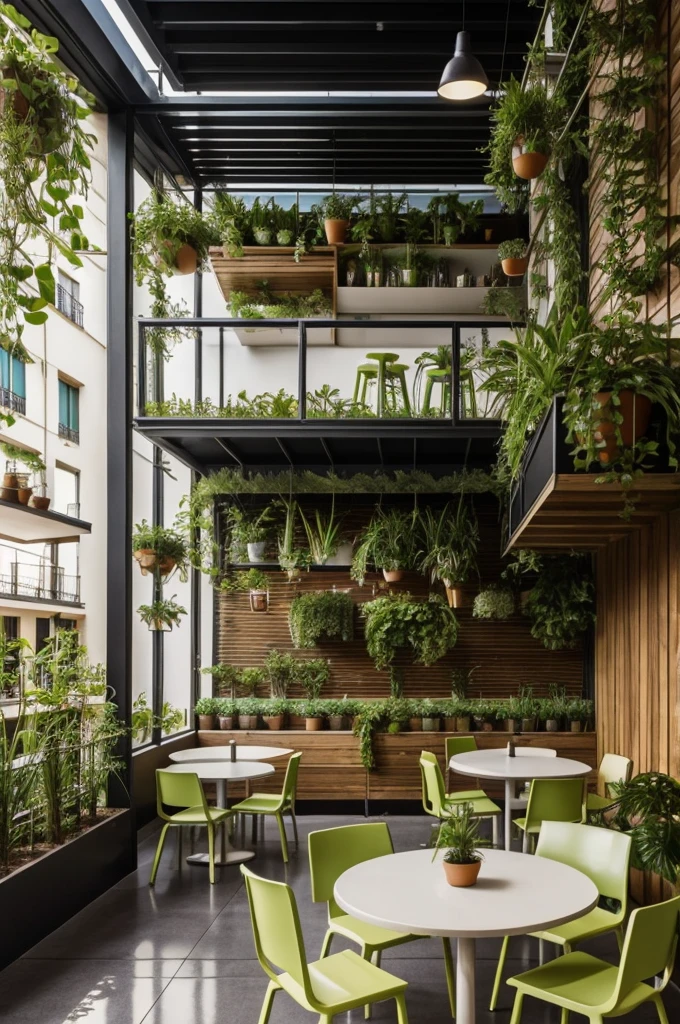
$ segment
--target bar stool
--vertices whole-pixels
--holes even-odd
[[[430,413],[433,387],[437,384],[441,386],[441,393],[439,407],[441,415],[445,415],[451,411],[451,368],[439,368],[435,367],[425,371],[426,381],[422,406],[422,412],[425,414]]]
[[[411,408],[406,379],[405,374],[410,368],[408,364],[394,363],[390,363],[386,368],[386,401],[391,406],[392,410],[396,410],[397,406],[398,384],[401,390],[401,397],[403,401],[405,409],[409,416],[411,415]]]
[[[405,407],[410,414],[410,403],[406,384],[405,373],[408,368],[406,364],[397,364],[398,354],[387,352],[374,352],[367,354],[367,359],[377,363],[377,367],[371,363],[366,363],[358,365],[353,399],[356,403],[361,388],[361,402],[365,403],[368,385],[372,380],[377,380],[377,418],[382,417],[387,401],[387,383],[389,378],[400,383]]]

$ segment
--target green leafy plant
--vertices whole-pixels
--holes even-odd
[[[176,567],[181,580],[185,582],[188,577],[188,550],[189,546],[185,536],[179,529],[171,528],[166,528],[160,525],[150,525],[144,518],[140,523],[135,524],[132,540],[133,553],[144,551],[154,552],[157,566],[162,571],[164,566]]]
[[[441,822],[433,835],[434,854],[433,860],[438,850],[445,849],[444,861],[453,864],[472,864],[478,862],[484,858],[479,851],[480,847],[488,845],[488,841],[482,838],[480,834],[480,819],[474,815],[474,809],[472,803],[461,803],[456,809],[455,813]]]
[[[511,240],[500,243],[498,247],[498,259],[502,261],[506,259],[520,259],[524,258],[526,254],[527,244],[525,240],[520,238],[516,238]]]
[[[333,193],[325,196],[321,201],[318,208],[318,213],[320,221],[329,220],[351,220],[362,197],[355,194],[342,194],[334,191]]]
[[[511,590],[497,586],[491,585],[481,591],[475,598],[473,608],[473,617],[484,619],[507,620],[515,614],[515,596]]]
[[[570,722],[580,722],[585,725],[585,724],[593,721],[594,707],[592,700],[581,698],[573,698],[568,701],[566,709],[566,714]]]
[[[141,620],[153,631],[163,631],[163,627],[167,626],[170,632],[175,625],[179,626],[181,617],[187,613],[185,608],[175,602],[175,594],[170,600],[161,598],[148,605],[142,604],[137,610]]]
[[[220,702],[218,698],[210,697],[201,697],[195,702],[194,711],[197,716],[212,716],[218,714],[220,707]]]
[[[220,589],[228,593],[233,592],[258,591],[267,590],[269,586],[268,576],[261,570],[256,568],[247,570],[236,571],[232,576],[226,577],[220,582]]]
[[[402,213],[405,209],[407,201],[407,193],[385,193],[375,196],[376,223],[380,239],[386,243],[396,241]]]
[[[361,612],[365,620],[365,634],[367,651],[379,670],[390,665],[399,650],[411,648],[416,662],[429,666],[444,656],[457,644],[458,624],[455,616],[444,600],[432,594],[427,602],[414,601],[410,594],[390,594],[361,605]]]
[[[319,698],[324,687],[330,678],[330,665],[328,661],[321,658],[314,659],[298,660],[295,663],[294,677],[304,691],[308,699],[315,700]]]
[[[456,192],[434,196],[428,205],[428,211],[432,217],[434,232],[434,240],[435,244],[443,240],[448,245],[452,244],[457,240],[458,236],[468,230],[475,230],[478,226],[480,213],[483,213],[484,200],[475,200],[467,203],[462,201]]]
[[[267,505],[264,509],[257,511],[246,510],[235,504],[231,504],[224,514],[224,522],[229,534],[229,541],[228,546],[236,555],[239,560],[243,561],[248,544],[255,544],[267,541],[270,537],[274,515],[273,506]]]
[[[477,569],[477,551],[479,540],[478,522],[473,507],[461,497],[453,506],[448,503],[438,515],[428,506],[422,519],[422,547],[420,565],[421,571],[429,576],[432,582],[439,580],[451,587],[465,583]]]
[[[411,512],[392,509],[386,512],[379,507],[363,533],[361,541],[354,553],[351,572],[352,578],[363,584],[369,564],[388,571],[417,569],[420,544],[421,523],[419,511],[415,509]]]
[[[324,718],[326,713],[325,702],[315,699],[308,699],[297,702],[295,706],[295,712],[302,717],[307,718]]]
[[[257,667],[248,667],[241,670],[238,681],[238,687],[241,697],[246,698],[252,698],[256,694],[258,687],[264,685],[266,678],[265,671]],[[239,700],[239,710],[241,710],[241,700]]]
[[[290,500],[280,499],[280,504],[285,512],[284,524],[278,535],[278,554],[279,564],[282,570],[292,574],[301,569],[308,569],[311,562],[310,552],[295,546],[295,532],[296,520],[299,509],[298,503],[292,497]]]
[[[405,240],[407,245],[416,246],[420,243],[433,240],[433,229],[431,216],[428,211],[421,210],[415,207],[410,207],[407,211],[400,219]]]
[[[669,776],[658,772],[640,773],[627,782],[612,783],[611,787],[617,799],[617,806],[613,826],[626,832],[632,837],[632,865],[642,870],[654,872],[673,885],[677,884],[680,871],[680,783]]]
[[[269,679],[271,698],[286,698],[291,683],[297,678],[298,666],[297,660],[288,652],[281,652],[276,649],[271,649],[264,660],[264,670]]]
[[[314,289],[309,295],[301,295],[288,292],[274,292],[270,289],[267,281],[261,281],[256,289],[250,293],[235,290],[231,292],[229,300],[230,311],[233,317],[243,319],[279,319],[318,318],[331,318],[333,314],[331,299],[320,289]]]
[[[358,713],[354,716],[353,733],[359,740],[359,754],[362,764],[367,771],[375,770],[376,764],[374,745],[374,737],[377,730],[383,721],[384,707],[383,702],[372,701],[361,703]]]
[[[316,591],[297,595],[292,601],[289,613],[289,625],[293,646],[297,648],[313,648],[323,639],[349,641],[353,638],[354,605],[350,594],[340,591]]]
[[[298,221],[298,211],[297,204],[293,204],[289,209],[284,209],[272,200],[273,222],[276,234],[276,241],[278,245],[285,246],[290,246],[295,240]]]
[[[45,463],[40,455],[7,442],[1,442],[0,449],[7,459],[13,462],[20,462],[31,470],[36,473],[40,473],[45,471],[46,467]]]
[[[239,669],[231,665],[220,663],[215,665],[202,668],[202,673],[212,675],[214,688],[218,697],[232,700],[235,698],[239,675]]]
[[[482,312],[489,316],[504,316],[513,323],[519,323],[527,318],[527,312],[523,289],[518,287],[511,286],[503,287],[496,285],[489,288],[482,300],[481,306]]]
[[[531,620],[531,634],[549,649],[567,649],[577,646],[583,634],[595,622],[594,601],[594,586],[589,558],[581,556],[544,556],[541,572],[523,607],[523,613]]]
[[[533,76],[525,87],[512,76],[504,84],[504,90],[496,105],[491,111],[491,136],[487,149],[490,169],[485,178],[485,183],[492,186],[503,205],[512,213],[526,208],[528,193],[526,183],[518,181],[512,165],[513,147],[521,145],[525,152],[549,153],[554,143],[555,133],[555,104],[551,103],[545,85]]]
[[[326,516],[316,509],[311,523],[300,509],[300,516],[305,532],[313,564],[325,564],[328,558],[336,554],[340,541],[341,519],[335,517],[335,502],[333,497],[330,513]]]
[[[250,214],[243,198],[224,191],[216,191],[213,196],[212,225],[214,232],[221,242],[224,249],[231,258],[241,258],[244,254],[244,244],[250,230]]]

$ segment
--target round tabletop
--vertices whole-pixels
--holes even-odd
[[[273,765],[260,762],[230,761],[221,761],[217,762],[198,762],[179,764],[172,764],[163,770],[175,773],[190,773],[195,774],[203,781],[233,781],[257,778],[273,774],[275,770]]]
[[[449,766],[455,772],[482,778],[514,779],[518,780],[564,778],[572,778],[588,775],[592,770],[590,766],[582,762],[566,758],[525,756],[517,754],[513,757],[508,756],[506,748],[487,750],[477,750],[455,755],[450,759]]]
[[[477,883],[467,888],[451,887],[446,881],[440,853],[433,862],[431,850],[419,850],[383,856],[356,865],[342,874],[335,883],[334,896],[339,906],[353,916],[375,925],[405,933],[472,938],[526,934],[569,922],[594,908],[599,900],[598,889],[587,876],[573,868],[552,860],[520,853],[490,849],[482,851],[484,858]]]
[[[219,745],[186,749],[177,751],[169,755],[169,759],[175,763],[196,762],[214,762],[231,761],[231,749],[229,745]],[[236,744],[236,755],[237,761],[260,761],[292,754],[292,748],[258,745]]]

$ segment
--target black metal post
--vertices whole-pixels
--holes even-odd
[[[195,404],[201,403],[203,396],[203,333],[200,328],[196,331],[195,344]],[[194,317],[203,318],[203,275],[197,272],[194,277]],[[203,210],[202,191],[197,189],[194,195],[194,206],[199,213]]]
[[[307,357],[307,327],[305,321],[298,321],[298,328],[299,361],[298,384],[298,418],[303,422],[306,418],[306,375],[307,367],[306,363]]]
[[[152,634],[152,676],[151,680],[154,723],[152,730],[152,743],[160,744],[162,737],[161,721],[163,701],[164,647],[164,631],[154,630]],[[164,513],[164,486],[163,453],[161,448],[154,446],[153,453],[152,506],[152,517],[154,525],[163,525]],[[152,601],[157,602],[163,599],[163,581],[157,566],[153,573],[153,586]]]
[[[141,322],[138,326],[138,345],[137,368],[138,387],[137,392],[137,416],[144,416],[147,402],[147,375],[146,352],[146,328]]]
[[[224,405],[224,328],[220,326],[219,331],[219,405],[222,409]]]
[[[188,725],[192,726],[194,719],[194,705],[200,694],[201,642],[201,572],[193,567],[191,571],[190,597],[191,634],[190,639],[190,661],[192,668],[192,674]],[[203,334],[199,329],[196,339],[196,403],[203,399]],[[198,318],[203,316],[203,274],[196,274],[194,286],[194,316]],[[223,396],[222,366],[223,356],[223,330],[220,328],[220,395]],[[202,211],[203,205],[202,191],[196,190],[194,197],[194,204],[198,212]],[[198,546],[200,539],[200,531],[195,528],[191,539],[194,546]],[[191,475],[192,490],[198,478],[198,474],[192,470]]]
[[[118,748],[122,763],[120,778],[114,777],[110,780],[108,797],[110,805],[125,807],[132,801],[131,740],[129,731],[132,709],[131,654],[132,602],[132,562],[131,543],[132,521],[132,462],[133,356],[132,307],[133,282],[130,255],[130,223],[128,215],[133,209],[133,162],[134,130],[132,114],[128,111],[121,113],[110,113],[108,119],[107,276],[107,502],[106,657],[108,682],[114,691],[118,717],[129,729]],[[131,832],[130,855],[131,867],[136,863],[135,829]]]

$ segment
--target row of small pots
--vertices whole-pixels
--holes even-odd
[[[199,730],[213,730],[217,727],[221,730],[231,731],[237,728],[244,730],[257,730],[260,719],[265,723],[265,728],[270,730],[277,731],[284,729],[286,715],[264,716],[239,714],[234,716],[224,715],[198,715],[197,718]],[[341,715],[330,715],[322,717],[305,718],[305,730],[310,731],[318,731],[322,729],[325,717],[331,730],[340,731],[346,727],[346,718]]]
[[[2,486],[0,490],[0,499],[10,503],[28,505],[44,511],[48,510],[50,503],[50,497],[33,494],[33,488],[28,486],[24,479],[29,474],[18,474],[10,472],[4,474]]]
[[[285,715],[266,716],[238,714],[233,716],[223,715],[201,715],[197,716],[199,730],[213,730],[217,727],[222,730],[232,731],[237,728],[244,730],[257,730],[261,718],[267,729],[277,731],[285,728]],[[444,731],[469,733],[471,729],[471,717],[466,716],[454,718],[425,718],[415,717],[408,720],[409,731],[439,731],[443,721]],[[346,729],[347,719],[339,714],[321,717],[305,718],[305,730],[310,731],[318,731],[323,729],[324,718],[328,721],[329,729],[335,731]],[[535,719],[525,719],[518,723],[513,720],[504,720],[502,731],[512,733],[518,732],[517,726],[521,724],[521,733],[533,732],[537,730],[537,723]],[[479,731],[494,731],[494,723],[473,715],[474,724]],[[546,731],[553,732],[563,731],[558,719],[546,720]],[[583,725],[580,721],[571,721],[569,731],[578,732],[582,731]]]

